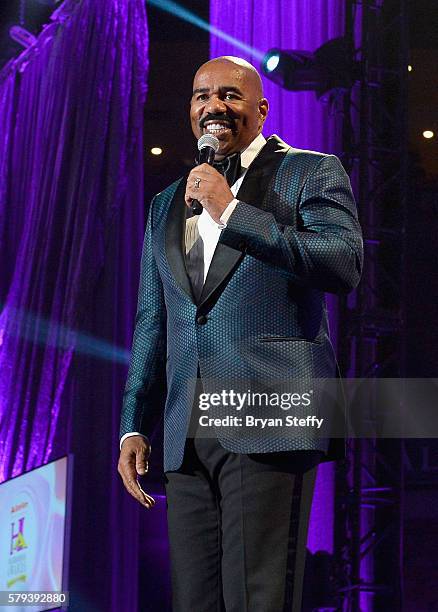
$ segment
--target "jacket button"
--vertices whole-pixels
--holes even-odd
[[[208,319],[207,318],[205,315],[199,315],[196,320],[197,324],[202,325],[206,324]]]

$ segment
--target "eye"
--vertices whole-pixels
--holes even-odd
[[[202,101],[207,99],[207,97],[208,97],[206,93],[201,93],[196,96],[196,100],[198,101]]]
[[[233,92],[229,92],[225,94],[225,99],[236,99],[239,97]]]

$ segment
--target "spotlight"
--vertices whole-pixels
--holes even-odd
[[[150,151],[152,155],[157,156],[161,155],[163,152],[163,150],[159,147],[152,147]]]
[[[434,132],[430,130],[426,130],[422,132],[424,133],[422,134],[425,139],[430,139],[434,137]]]
[[[348,90],[354,82],[357,65],[352,59],[352,51],[346,39],[342,38],[336,38],[325,43],[314,52],[290,50],[272,49],[267,52],[262,62],[262,71],[268,78],[287,90],[296,91],[315,91],[318,99],[332,90]]]
[[[412,72],[413,68],[412,65],[408,65],[407,70],[408,68],[408,72]]]
[[[24,28],[18,25],[12,25],[9,30],[9,34],[12,39],[23,47],[27,48],[33,45],[36,41],[36,37]]]
[[[274,71],[277,67],[279,63],[280,59],[280,53],[276,51],[274,51],[269,54],[268,54],[264,61],[265,67],[267,72],[269,73]]]

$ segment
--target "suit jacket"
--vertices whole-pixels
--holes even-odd
[[[186,209],[184,202],[185,178],[178,180],[154,198],[150,206],[143,249],[138,304],[131,360],[123,401],[120,435],[136,430],[149,436],[164,407],[164,470],[176,470],[181,465],[193,398],[193,387],[187,381],[196,379],[199,367],[201,379],[244,380],[336,377],[336,361],[330,340],[324,292],[344,293],[354,288],[359,281],[363,258],[362,236],[349,180],[337,156],[292,148],[276,136],[271,136],[250,167],[236,196],[239,202],[221,234],[198,304],[194,299],[184,260],[184,236]],[[217,431],[219,442],[230,451],[256,453],[302,449],[329,450],[328,440],[317,439],[309,433],[290,439],[261,436],[243,439]]]

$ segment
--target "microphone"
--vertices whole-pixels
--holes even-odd
[[[219,148],[220,144],[216,136],[209,134],[204,134],[199,139],[197,143],[199,153],[198,160],[199,164],[206,163],[210,165],[213,165],[215,155]],[[201,204],[198,200],[193,200],[190,205],[193,215],[201,215],[203,208]]]

